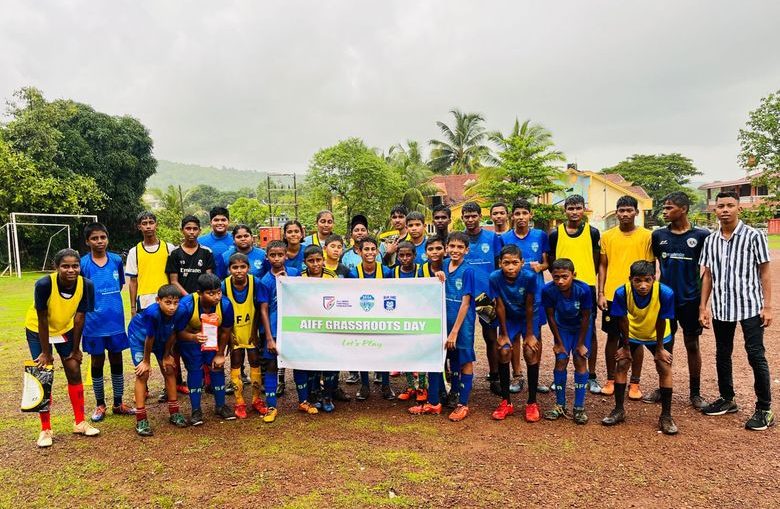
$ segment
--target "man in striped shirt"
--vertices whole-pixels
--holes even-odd
[[[766,237],[756,230],[744,224],[739,218],[739,198],[735,192],[722,192],[717,195],[715,212],[721,227],[705,239],[700,261],[704,268],[699,318],[702,326],[709,328],[711,321],[716,340],[716,364],[720,397],[702,410],[705,415],[720,415],[737,412],[732,374],[732,357],[735,329],[738,321],[742,328],[748,360],[753,371],[755,382],[754,386],[757,399],[755,412],[745,425],[747,429],[761,431],[774,424],[774,415],[771,409],[770,375],[763,342],[764,328],[772,324],[771,300],[770,259]],[[712,295],[712,312],[707,306]]]

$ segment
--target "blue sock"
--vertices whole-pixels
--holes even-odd
[[[390,384],[390,376],[389,372],[382,372],[380,373],[381,377],[381,385],[384,386],[389,386]]]
[[[332,398],[336,389],[338,385],[338,372],[323,371],[325,396]]]
[[[293,378],[296,385],[296,389],[299,401],[299,403],[302,403],[308,399],[308,390],[309,372],[303,370],[293,369]]]
[[[187,369],[187,383],[190,393],[190,398],[192,410],[200,409],[201,405],[201,396],[203,385],[203,372],[199,365],[196,369]],[[169,395],[169,398],[173,396]]]
[[[468,405],[468,403],[473,383],[473,374],[460,374],[460,384],[459,403],[464,406]]]
[[[111,376],[113,394],[114,406],[120,406],[122,403],[122,398],[124,390],[124,380],[122,372],[118,374],[112,373]]]
[[[266,400],[266,405],[270,408],[275,408],[277,405],[277,401],[276,392],[278,385],[278,375],[276,371],[266,371],[264,375],[264,384]]]
[[[574,408],[584,408],[587,384],[589,376],[587,372],[583,373],[579,373],[575,372],[574,377]]]
[[[360,372],[360,377],[362,386],[363,385],[368,385],[369,383],[369,372]]]
[[[556,402],[558,405],[565,406],[566,404],[566,384],[567,372],[564,370],[554,370],[554,382],[556,390]]]
[[[434,405],[438,405],[440,402],[440,394],[439,394],[442,381],[443,373],[436,373],[432,372],[428,374],[428,403]]]
[[[220,369],[219,370],[211,372],[211,381],[214,392],[215,403],[216,407],[220,407],[225,405],[225,375],[224,370]],[[235,389],[240,391],[240,387]]]
[[[104,381],[102,373],[96,378],[93,372],[92,376],[93,388],[97,405],[105,404]]]

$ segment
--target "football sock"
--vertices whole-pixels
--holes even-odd
[[[460,379],[459,375],[460,365],[454,358],[451,358],[450,361],[451,372],[450,385],[451,386],[450,391],[452,393],[457,393],[460,389]]]
[[[690,377],[690,394],[691,396],[695,396],[700,395],[700,377]]]
[[[661,387],[660,390],[662,409],[661,415],[671,416],[671,411],[672,397],[673,389],[670,387]]]
[[[141,407],[143,408],[136,408],[136,421],[139,422],[143,420],[147,419],[147,411],[145,407]]]
[[[232,383],[235,387],[235,400],[237,405],[245,404],[243,396],[243,391],[242,389],[243,385],[241,381],[241,368],[231,368],[230,373]]]
[[[223,369],[219,369],[216,371],[211,371],[211,381],[214,393],[215,403],[216,407],[221,407],[225,405],[225,375]]]
[[[428,385],[427,382],[427,378],[426,373],[422,372],[418,374],[418,388],[421,389],[426,389]]]
[[[276,392],[278,384],[278,377],[277,372],[267,371],[264,376],[264,381],[266,401],[266,406],[274,408],[277,406],[277,399]]]
[[[82,382],[77,384],[68,384],[68,392],[72,407],[76,424],[82,423],[85,419],[84,414],[84,394]]]
[[[615,408],[618,410],[624,410],[624,402],[626,386],[626,383],[615,383],[614,387],[615,387],[614,395],[615,397]]]
[[[437,373],[431,372],[428,377],[429,382],[428,391],[428,403],[434,405],[438,405],[440,402],[440,389],[442,382],[442,373]]]
[[[390,376],[389,372],[382,372],[380,373],[381,379],[381,385],[384,386],[389,386],[390,384]]]
[[[500,366],[499,368],[499,372],[493,372],[489,373],[489,381],[493,381],[500,380]]]
[[[187,383],[189,390],[189,394],[192,410],[200,409],[201,405],[201,399],[203,388],[203,371],[199,365],[197,369],[188,370],[187,375]],[[167,395],[170,397],[173,395]]]
[[[405,376],[407,383],[407,388],[415,388],[415,380],[414,373],[412,372],[405,372]]]
[[[323,372],[324,382],[325,395],[330,398],[332,398],[336,389],[338,385],[338,372],[332,371]]]
[[[460,374],[460,386],[459,403],[464,406],[468,405],[468,403],[473,383],[473,374]]]
[[[103,367],[94,365],[97,363],[92,362],[90,372],[93,384],[93,391],[95,395],[96,403],[98,406],[105,405],[104,381],[103,374]]]
[[[588,373],[581,373],[575,372],[574,377],[574,408],[584,408],[587,384],[588,380]]]
[[[553,374],[554,378],[554,382],[556,393],[556,403],[561,406],[565,408],[566,402],[566,392],[567,370],[554,370]]]
[[[113,395],[113,402],[114,406],[120,406],[122,402],[124,390],[123,364],[119,363],[118,364],[110,366]]]
[[[360,376],[361,384],[364,385],[368,385],[369,383],[369,372],[360,372]]]
[[[639,384],[640,382],[640,377],[631,375],[633,376],[630,377],[630,383],[633,384]]]
[[[536,402],[536,397],[538,385],[539,373],[539,363],[527,366],[528,386],[528,398],[527,403],[531,404]]]
[[[501,388],[501,397],[505,400],[510,401],[510,390],[509,392],[510,378],[509,374],[510,368],[510,363],[500,363],[498,369],[498,377],[500,382]]]
[[[588,378],[588,380],[596,380],[597,378],[597,377],[596,373],[589,373]]]
[[[51,424],[50,415],[51,417],[50,411],[43,411],[39,413],[39,417],[41,424],[41,431],[51,430]]]
[[[203,380],[203,386],[206,387],[211,387],[213,383],[211,379],[211,371],[209,366],[205,364],[202,366]]]
[[[299,401],[299,403],[302,403],[308,399],[308,390],[309,372],[304,370],[294,369],[293,372],[293,378],[296,385],[296,389]]]
[[[286,368],[279,368],[277,372],[278,374],[278,383],[284,383],[285,379],[286,372]],[[265,371],[262,373],[265,374]]]
[[[260,367],[250,367],[250,377],[252,388],[252,398],[253,402],[260,399],[261,375],[261,371]]]
[[[173,399],[175,400],[170,400],[167,402],[168,406],[169,414],[173,415],[180,412],[180,409],[179,404],[177,399]]]

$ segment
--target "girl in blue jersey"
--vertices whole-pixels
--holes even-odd
[[[592,327],[591,312],[593,304],[592,292],[588,284],[577,279],[574,264],[570,259],[561,258],[554,261],[551,268],[553,281],[545,285],[542,291],[542,303],[554,341],[553,351],[556,357],[554,372],[554,385],[556,393],[556,406],[545,413],[545,419],[554,420],[568,416],[566,408],[566,391],[567,365],[571,355],[575,367],[574,380],[574,421],[578,424],[586,424],[588,420],[584,405],[588,379],[588,357],[591,346]]]
[[[125,282],[123,262],[118,254],[107,251],[109,241],[107,228],[100,223],[89,223],[84,230],[84,237],[91,252],[81,258],[81,274],[93,282],[95,293],[94,310],[86,313],[83,337],[83,348],[91,357],[91,374],[96,402],[96,408],[90,419],[94,422],[103,421],[107,409],[105,401],[103,371],[107,350],[110,365],[113,399],[112,413],[120,415],[132,415],[136,412],[123,403],[124,381],[122,351],[128,348],[128,339],[125,331],[124,308],[121,292]]]
[[[151,354],[155,355],[165,381],[166,394],[174,396],[172,400],[168,400],[169,422],[178,427],[186,427],[187,423],[180,410],[176,394],[176,372],[164,369],[163,358],[166,343],[174,333],[174,316],[178,308],[181,295],[179,290],[176,286],[168,284],[159,288],[155,302],[133,317],[128,327],[128,333],[131,356],[135,369],[136,432],[142,436],[152,436],[152,431],[145,406],[148,381],[151,369]]]

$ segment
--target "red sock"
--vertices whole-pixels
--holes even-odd
[[[147,412],[145,407],[141,408],[136,408],[136,421],[139,422],[143,420],[147,419]]]
[[[180,410],[178,400],[169,400],[168,403],[168,407],[170,415],[174,414],[179,413]]]
[[[51,428],[50,411],[47,411],[43,412],[39,412],[39,416],[41,423],[41,429],[42,431],[51,430]]]
[[[83,383],[77,384],[68,384],[68,391],[74,415],[75,421],[77,424],[82,422],[85,420],[84,409],[84,398]]]

